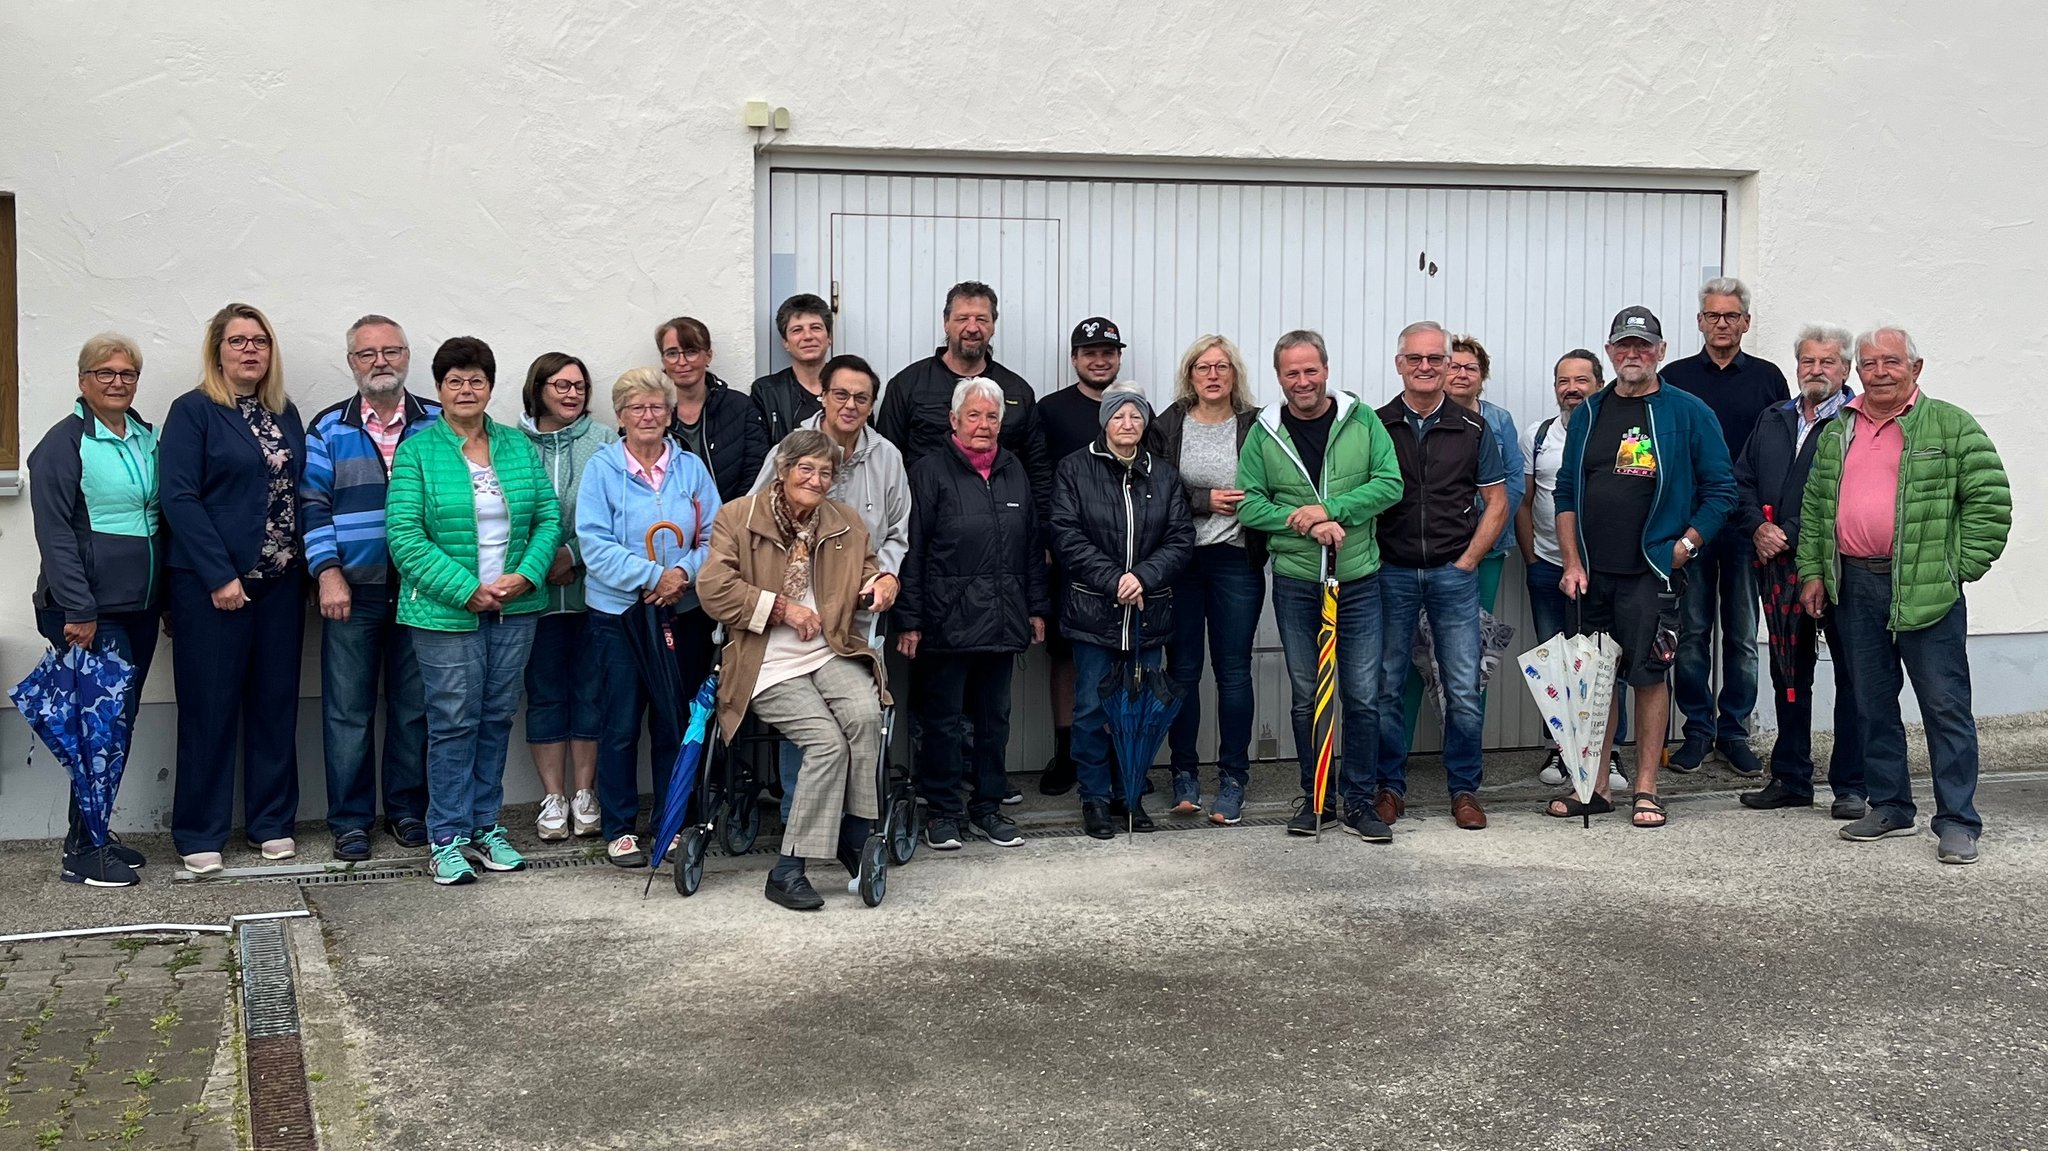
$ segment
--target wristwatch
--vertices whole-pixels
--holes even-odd
[[[1682,535],[1678,541],[1685,549],[1689,558],[1696,558],[1698,553],[1698,546],[1693,543],[1688,537]]]

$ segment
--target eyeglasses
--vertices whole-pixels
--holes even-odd
[[[670,410],[666,404],[634,404],[621,410],[634,419],[660,418],[667,419]]]
[[[273,342],[270,336],[262,335],[248,336],[244,335],[228,336],[224,342],[227,347],[233,350],[240,351],[250,349],[259,350],[266,350],[270,348]]]
[[[829,466],[821,466],[806,462],[799,462],[791,467],[792,477],[800,482],[805,482],[821,480],[829,484],[834,476],[834,469]]]
[[[1232,367],[1228,362],[1222,363],[1196,363],[1192,368],[1193,375],[1222,376],[1232,372]]]
[[[442,381],[440,386],[445,390],[458,393],[467,392],[483,392],[491,389],[491,381],[482,377],[470,378],[447,376]]]
[[[1442,368],[1448,361],[1448,356],[1444,354],[1411,354],[1401,354],[1398,358],[1402,363],[1412,368],[1426,366]]]
[[[827,398],[832,405],[838,407],[866,407],[874,401],[870,393],[855,393],[837,389],[830,389],[827,394]]]
[[[1747,312],[1707,312],[1703,311],[1698,314],[1700,319],[1711,326],[1724,324],[1733,325],[1747,316]]]
[[[586,394],[589,390],[589,384],[584,381],[563,378],[547,380],[545,385],[557,395],[565,396],[577,394]]]
[[[366,366],[373,364],[380,358],[395,362],[406,355],[410,349],[403,346],[396,347],[366,348],[351,353],[351,359]]]
[[[1481,370],[1476,362],[1464,363],[1453,361],[1448,363],[1447,370],[1452,372],[1477,375]]]
[[[710,349],[687,351],[677,347],[662,349],[661,355],[664,362],[686,362],[707,360],[710,355]]]
[[[133,386],[139,381],[140,374],[138,370],[117,370],[108,368],[89,369],[80,374],[90,377],[103,386],[115,384],[117,380],[121,383]]]

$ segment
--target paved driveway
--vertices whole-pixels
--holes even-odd
[[[903,868],[881,910],[830,889],[825,912],[800,917],[762,899],[763,860],[736,861],[689,901],[601,867],[487,879],[471,889],[435,890],[420,882],[307,889],[325,929],[378,1147],[1061,1148],[1704,1148],[2043,1147],[2048,1110],[2038,1089],[2048,1058],[2048,783],[2023,776],[1986,779],[1981,801],[1993,833],[1976,868],[1938,866],[1930,837],[1851,846],[1820,811],[1749,813],[1725,793],[1674,801],[1671,828],[1646,833],[1608,816],[1588,830],[1496,803],[1493,830],[1459,833],[1440,808],[1403,823],[1391,848],[1332,834],[1316,845],[1267,828],[1166,833],[1130,840],[1041,839],[1009,852],[981,845]]]

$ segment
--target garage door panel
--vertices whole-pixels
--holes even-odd
[[[1280,398],[1269,367],[1271,342],[1291,327],[1317,327],[1330,343],[1334,381],[1376,405],[1395,393],[1394,335],[1406,322],[1427,317],[1478,336],[1493,356],[1487,395],[1527,424],[1551,411],[1550,363],[1569,347],[1599,347],[1607,318],[1624,304],[1647,303],[1665,318],[1673,356],[1697,350],[1692,297],[1703,278],[1720,272],[1724,197],[1718,192],[1365,185],[1332,180],[1202,181],[868,174],[776,169],[770,173],[767,231],[776,298],[760,302],[764,317],[788,291],[839,291],[839,350],[864,354],[887,376],[939,344],[943,291],[960,279],[986,279],[1003,297],[996,353],[1045,395],[1068,383],[1066,333],[1076,320],[1099,311],[1119,321],[1127,341],[1126,372],[1162,404],[1170,400],[1179,353],[1199,334],[1221,331],[1243,349],[1259,403]],[[1258,631],[1256,751],[1291,756],[1284,661],[1268,609]],[[1490,746],[1533,745],[1541,729],[1523,693],[1503,685],[1490,693],[1485,742]],[[1512,563],[1502,579],[1501,615],[1527,629],[1520,567]],[[1021,764],[1042,758],[1044,733],[1035,712],[1018,725]],[[786,363],[768,325],[763,324],[763,371]],[[1213,706],[1204,706],[1203,748],[1213,755]]]

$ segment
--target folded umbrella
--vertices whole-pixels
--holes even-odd
[[[1321,554],[1322,591],[1317,642],[1317,674],[1312,716],[1312,742],[1316,758],[1313,795],[1315,836],[1318,840],[1332,766],[1335,726],[1337,601],[1339,582],[1336,577],[1335,548],[1325,547]],[[1357,749],[1351,749],[1350,754],[1361,754]]]
[[[61,651],[49,650],[25,679],[10,690],[9,696],[34,733],[68,769],[88,844],[98,846],[106,844],[111,812],[125,766],[131,724],[126,703],[135,687],[134,667],[111,649],[90,650],[67,646]]]
[[[1767,635],[1770,659],[1778,681],[1784,685],[1784,702],[1795,703],[1801,690],[1811,690],[1811,656],[1816,644],[1816,629],[1800,603],[1801,584],[1795,557],[1788,548],[1772,558],[1756,560],[1758,589]],[[1766,522],[1775,522],[1772,507],[1767,505],[1763,508]],[[1802,666],[1809,669],[1802,683],[1799,671]]]
[[[667,854],[669,845],[681,833],[702,762],[709,726],[715,715],[719,674],[714,672],[704,681],[690,704],[689,717],[680,748],[670,775],[662,806],[653,823],[653,844],[650,855],[649,876],[643,895],[651,890],[652,872],[660,866]]]
[[[1106,723],[1119,767],[1120,781],[1128,818],[1133,824],[1146,775],[1181,704],[1182,695],[1162,668],[1147,668],[1135,651],[1125,653],[1101,684]],[[1136,645],[1131,608],[1127,607],[1124,634]]]

